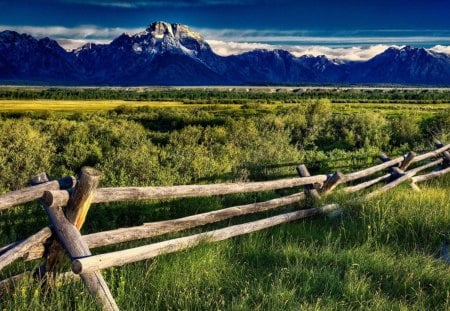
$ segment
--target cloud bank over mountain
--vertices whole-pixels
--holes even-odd
[[[204,35],[214,52],[222,56],[237,55],[257,49],[264,49],[271,50],[282,49],[288,51],[296,56],[309,55],[315,56],[324,55],[329,58],[350,61],[365,61],[379,54],[390,47],[399,48],[406,45],[425,46],[429,49],[437,52],[450,54],[450,45],[436,44],[443,42],[450,41],[450,36],[443,38],[433,36],[426,31],[413,36],[409,31],[402,31],[403,36],[396,36],[385,37],[386,31],[361,31],[355,36],[350,36],[354,33],[338,32],[331,36],[324,36],[323,32],[301,31],[296,31],[228,29],[219,30],[215,29],[200,29],[200,33]],[[0,29],[7,29],[22,33],[26,33],[38,38],[49,37],[56,40],[62,47],[69,51],[79,48],[87,43],[104,44],[110,43],[115,38],[124,33],[137,33],[142,30],[138,28],[108,27],[101,27],[93,25],[82,25],[74,27],[50,26],[22,26],[0,25]],[[113,4],[113,1],[105,1],[105,4]],[[139,1],[135,1],[133,5],[138,5]],[[151,5],[157,5],[156,1]]]
[[[105,29],[100,36],[94,27],[81,27],[74,29],[55,27],[49,28],[62,44],[66,40],[77,40],[62,38],[67,33],[85,38],[78,41],[69,41],[64,44],[80,44],[86,40],[104,40],[109,43],[89,43],[70,51],[63,49],[57,42],[47,37],[39,38],[9,30],[0,32],[0,81],[11,83],[32,84],[109,85],[232,85],[255,84],[312,84],[316,85],[345,84],[389,84],[450,86],[450,57],[447,46],[435,46],[435,50],[408,46],[375,45],[371,46],[351,47],[289,45],[285,43],[267,43],[227,42],[219,40],[209,40],[186,25],[161,22],[153,22],[145,30],[132,33],[122,33],[111,41],[105,38],[124,29]],[[40,35],[44,29],[28,28]]]

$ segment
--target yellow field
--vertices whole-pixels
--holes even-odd
[[[135,101],[113,100],[66,100],[0,100],[0,112],[27,111],[92,111],[111,110],[119,106],[138,107],[147,106],[155,108],[176,107],[187,106],[180,102],[175,102]]]
[[[238,104],[216,104],[212,105],[202,104],[184,104],[180,101],[136,101],[114,100],[0,100],[0,112],[40,112],[44,111],[65,112],[91,112],[112,110],[120,106],[135,107],[168,108],[184,108],[186,109],[210,106],[214,106],[214,110],[240,109],[242,105]],[[409,112],[426,113],[431,114],[450,109],[450,104],[421,104],[399,103],[334,103],[333,110],[338,113],[349,113],[366,109],[384,114],[395,114]],[[270,104],[259,104],[257,108],[270,110],[278,108],[281,103],[286,108],[299,105],[295,103],[289,103],[278,102]]]

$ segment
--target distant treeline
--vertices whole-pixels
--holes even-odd
[[[423,102],[440,103],[450,103],[450,90],[436,89],[330,89],[280,89],[272,88],[264,89],[252,88],[246,89],[240,88],[227,90],[223,89],[160,89],[146,90],[132,89],[80,88],[57,88],[39,89],[5,88],[0,90],[0,99],[38,99],[61,100],[119,100],[142,101],[181,101],[185,103],[226,104],[242,104],[252,101],[263,103],[285,102],[290,103],[302,102],[313,99],[327,98],[336,103],[367,102],[376,102],[380,103],[399,102],[419,103]]]

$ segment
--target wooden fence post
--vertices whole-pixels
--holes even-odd
[[[321,189],[321,195],[326,195],[328,194],[336,188],[341,182],[345,181],[345,175],[339,171],[329,176],[325,182]]]
[[[449,166],[450,164],[450,153],[449,151],[445,151],[442,153],[444,157],[444,164],[445,166]],[[435,145],[437,148],[441,148],[445,146],[438,140],[435,141]]]
[[[50,197],[44,194],[44,200],[45,208],[54,227],[54,230],[59,240],[54,240],[47,258],[46,270],[47,272],[53,269],[63,246],[68,253],[72,260],[82,257],[91,255],[89,248],[83,240],[79,231],[84,223],[86,216],[91,204],[93,196],[100,180],[100,173],[95,169],[88,167],[83,167],[80,176],[73,193],[63,213],[62,207],[48,207],[54,202],[45,202]],[[102,304],[103,310],[120,310],[115,302],[109,289],[100,272],[91,272],[93,273],[82,274],[81,277],[92,295]]]
[[[69,199],[68,203],[65,209],[65,213],[70,223],[74,224],[79,231],[83,225],[93,197],[95,190],[98,185],[100,177],[100,173],[95,169],[88,167],[82,167],[79,179],[75,187],[73,195]],[[53,270],[57,263],[62,250],[61,245],[58,241],[53,239],[53,240],[49,246],[47,252],[45,268],[42,266],[40,274],[42,275]],[[43,199],[46,205],[50,206],[48,201],[48,195],[46,191]]]
[[[310,197],[314,199],[315,200],[319,200],[321,197],[317,190],[315,189],[314,184],[309,184],[311,185],[306,185],[305,188]],[[299,177],[309,177],[311,176],[306,166],[305,165],[301,165],[296,168]]]
[[[389,169],[392,175],[392,179],[396,179],[396,178],[400,177],[406,173],[403,170],[396,166],[393,166],[389,168]],[[388,162],[392,160],[387,156],[387,155],[383,153],[379,157],[382,162]],[[413,160],[411,159],[409,162],[411,162]],[[402,164],[404,162],[403,160]],[[407,164],[409,165],[411,163]]]
[[[405,171],[409,166],[412,162],[412,161],[416,156],[416,152],[415,154],[412,150],[405,155],[405,160],[400,164],[399,169],[403,171]]]
[[[60,241],[72,259],[73,260],[92,255],[88,247],[84,241],[77,227],[68,221],[60,207],[54,208],[46,208],[47,212],[52,223],[55,227],[55,231]],[[83,281],[86,285],[92,295],[102,304],[103,310],[119,310],[105,281],[99,271],[85,273],[80,275]]]

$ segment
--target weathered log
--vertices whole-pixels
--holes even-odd
[[[100,178],[100,173],[95,169],[88,167],[82,167],[79,179],[75,187],[73,195],[69,198],[68,203],[65,209],[65,214],[69,222],[75,225],[76,228],[80,229],[84,223],[86,216],[91,204],[92,198]],[[40,268],[43,273],[51,271],[56,266],[62,250],[59,241],[53,240],[50,245],[47,254],[45,266]],[[46,206],[51,205],[46,200],[48,199],[48,195],[46,192],[43,197],[43,201]]]
[[[412,179],[412,182],[415,183],[423,182],[424,181],[439,177],[444,175],[450,173],[450,167],[447,168],[432,172],[428,174],[418,176],[414,176]]]
[[[0,252],[1,256],[0,257],[0,271],[5,267],[10,264],[14,261],[20,258],[26,259],[30,252],[36,245],[36,244],[45,242],[51,235],[51,229],[47,227],[40,230],[40,231],[21,242],[13,244],[6,248],[4,252]]]
[[[91,256],[92,255],[87,245],[83,240],[79,231],[72,223],[70,223],[63,213],[62,208],[57,207],[55,208],[50,208],[46,207],[46,210],[53,225],[56,234],[71,258],[73,260],[87,256]],[[83,281],[86,285],[92,295],[102,304],[103,310],[120,310],[115,302],[109,289],[100,272],[96,271],[97,272],[84,273],[80,275]]]
[[[184,185],[165,187],[143,187],[103,188],[97,189],[91,203],[103,203],[134,200],[141,200],[178,198],[208,196],[221,195],[240,193],[260,192],[300,186],[317,183],[322,183],[327,179],[327,175],[318,175],[316,176],[301,178],[293,178],[270,181],[242,183],[219,184],[199,185]],[[52,191],[49,197],[52,201],[46,201],[50,207],[59,206],[65,206],[69,200],[66,192],[62,191]]]
[[[74,177],[69,176],[53,181],[47,182],[37,185],[29,187],[19,190],[0,195],[0,211],[7,209],[14,206],[19,205],[38,199],[42,197],[45,191],[53,190],[66,189],[72,188],[75,185],[76,181]]]
[[[450,153],[449,151],[445,151],[442,153],[445,159],[445,165],[450,165]],[[436,147],[439,148],[441,148],[445,146],[438,140],[436,140],[435,143]]]
[[[313,184],[309,184],[311,185],[305,185],[305,188],[310,197],[316,200],[320,199],[321,198],[319,193],[318,192],[315,188]],[[296,168],[299,177],[309,177],[311,176],[306,166],[305,165],[301,165]]]
[[[394,159],[372,167],[365,169],[352,173],[346,174],[345,177],[345,182],[351,181],[365,177],[366,177],[378,172],[390,167],[398,164],[402,162],[404,159],[403,157],[399,157]]]
[[[222,241],[237,236],[257,231],[303,218],[312,216],[323,213],[327,213],[335,210],[339,207],[334,204],[316,208],[306,209],[271,217],[256,221],[224,228],[194,235],[170,240],[153,244],[115,252],[100,255],[78,258],[72,262],[72,269],[76,274],[96,271],[115,266],[120,266],[125,264],[152,258],[160,255],[174,252],[192,247],[204,242]]]
[[[391,174],[391,177],[399,177],[404,175],[405,173],[404,171],[397,166],[394,165],[394,166],[389,167],[389,170]],[[392,160],[384,153],[382,153],[379,158],[383,162],[388,162]],[[404,161],[400,162],[403,163]]]
[[[381,181],[383,181],[389,179],[392,175],[391,173],[387,173],[387,174],[359,184],[358,185],[350,186],[343,188],[343,192],[344,191],[348,193],[353,193],[367,188]]]
[[[418,162],[420,161],[434,157],[438,157],[441,154],[450,149],[450,144],[443,146],[438,149],[421,155],[417,155],[412,161],[412,163]]]
[[[443,158],[439,159],[421,166],[408,171],[402,176],[387,184],[381,188],[378,189],[370,193],[365,197],[367,198],[371,198],[375,196],[385,192],[391,189],[408,180],[409,180],[419,172],[434,166],[441,164],[443,162]]]
[[[320,194],[322,195],[326,195],[332,191],[341,183],[345,181],[345,175],[340,172],[336,172],[328,178],[320,190]]]
[[[224,220],[239,216],[261,212],[295,203],[305,199],[305,193],[300,193],[267,201],[232,207],[185,217],[177,219],[148,223],[141,226],[105,231],[91,234],[83,236],[83,238],[90,248],[94,248],[109,245],[140,239],[148,238],[178,231]]]
[[[417,155],[417,154],[411,151],[407,153],[403,162],[402,161],[399,167],[400,170],[404,171],[408,168],[411,163],[412,165],[412,161]]]
[[[33,186],[34,186],[45,183],[50,181],[50,179],[48,175],[44,172],[42,172],[34,176],[30,179],[30,185]]]
[[[86,216],[91,204],[94,194],[99,182],[101,173],[93,168],[89,167],[83,167],[81,171],[79,182],[75,188],[73,196],[69,200],[65,212],[67,219],[79,229],[81,228],[85,221]]]

